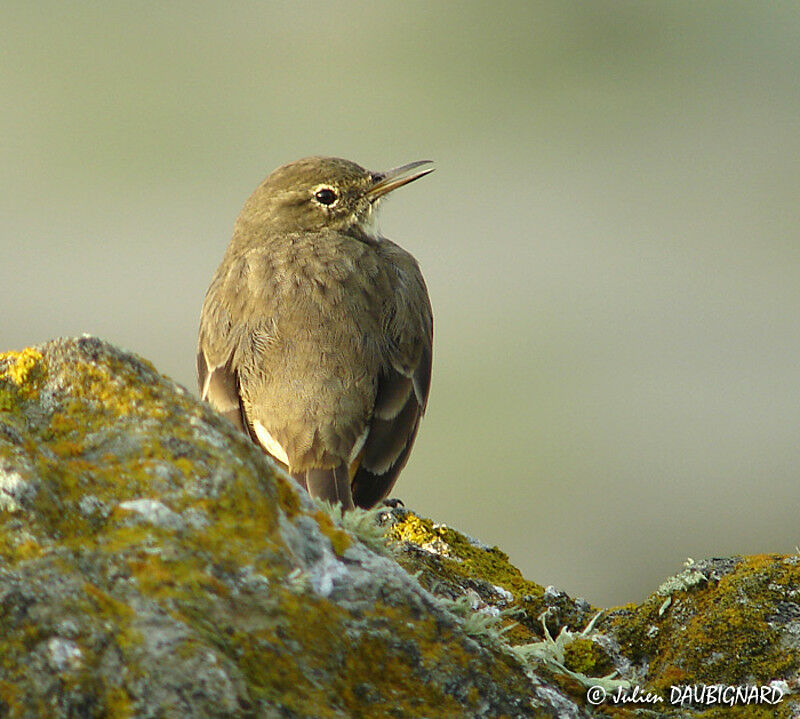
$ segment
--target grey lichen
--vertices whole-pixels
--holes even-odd
[[[685,563],[686,568],[680,573],[669,578],[659,586],[656,592],[659,596],[670,597],[676,592],[683,591],[688,591],[707,582],[709,578],[695,567],[694,559],[688,558]]]
[[[590,640],[597,634],[595,626],[603,612],[598,612],[581,632],[573,632],[563,626],[554,639],[547,626],[546,617],[548,612],[544,612],[539,618],[543,628],[544,637],[542,641],[511,647],[512,652],[527,664],[540,662],[552,672],[570,677],[582,686],[587,688],[595,686],[601,687],[609,692],[622,688],[628,688],[632,685],[629,680],[615,678],[618,672],[614,671],[609,674],[599,677],[589,676],[582,672],[569,669],[566,665],[565,650],[577,640]]]

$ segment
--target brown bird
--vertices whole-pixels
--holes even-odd
[[[409,456],[428,397],[432,357],[432,314],[425,282],[414,257],[376,231],[377,203],[388,193],[431,172],[430,161],[415,162],[384,172],[371,172],[348,160],[311,156],[273,170],[246,202],[235,224],[232,240],[207,292],[201,314],[197,364],[200,395],[284,466],[315,497],[341,504],[344,508],[371,507],[387,497]]]

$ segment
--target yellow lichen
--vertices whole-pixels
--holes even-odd
[[[300,511],[300,501],[296,489],[290,485],[289,481],[276,472],[275,477],[275,485],[280,504],[286,516],[290,519],[297,515]]]
[[[120,686],[108,686],[105,695],[105,711],[104,716],[108,719],[127,719],[133,715],[133,711],[131,703],[131,699],[126,690]]]
[[[41,545],[34,538],[16,539],[0,529],[0,559],[12,564],[18,562],[36,558],[40,556],[43,552]]]
[[[19,352],[8,352],[0,354],[0,363],[5,362],[9,363],[0,376],[1,377],[6,377],[19,386],[23,385],[28,379],[32,371],[42,359],[41,353],[32,348],[27,348]]]
[[[17,685],[15,683],[3,680],[0,680],[0,703],[5,705],[10,708],[15,706],[17,701],[18,689]]]
[[[12,409],[20,399],[30,399],[36,396],[36,383],[39,378],[42,357],[41,353],[31,347],[19,352],[8,352],[0,354],[0,411],[7,411]]]
[[[156,554],[139,554],[139,556],[128,558],[127,564],[132,574],[138,581],[139,588],[149,596],[156,598],[189,598],[208,593],[220,596],[228,596],[230,591],[227,586],[208,573],[205,566],[201,566],[201,562],[185,558],[181,561],[169,561]]]
[[[83,586],[85,592],[100,612],[128,622],[134,615],[134,611],[126,604],[116,599],[109,594],[93,584],[85,582]]]
[[[524,598],[528,602],[541,599],[545,590],[539,585],[525,579],[518,568],[511,564],[506,554],[496,547],[486,548],[477,546],[462,534],[444,525],[436,525],[409,512],[402,520],[387,532],[387,538],[399,542],[408,542],[432,553],[437,559],[437,575],[459,580],[467,577],[480,579],[510,591],[518,601]]]
[[[325,512],[317,510],[314,516],[319,525],[321,531],[330,541],[334,552],[339,556],[343,555],[346,550],[350,547],[351,543],[350,537],[344,532],[334,525],[330,517]]]
[[[431,522],[424,520],[413,514],[409,513],[404,519],[389,530],[386,537],[399,541],[406,541],[419,546],[424,546],[437,539],[438,535],[434,533]]]

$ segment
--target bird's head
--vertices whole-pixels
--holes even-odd
[[[302,159],[279,167],[269,175],[249,198],[238,221],[271,232],[320,231],[326,229],[342,232],[359,231],[369,237],[375,237],[375,211],[380,200],[388,193],[433,171],[428,160],[414,162],[383,172],[371,172],[353,162],[339,158],[314,156]]]

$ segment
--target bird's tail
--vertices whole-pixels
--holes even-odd
[[[354,505],[351,489],[350,473],[347,465],[343,463],[336,468],[320,469],[316,468],[307,470],[298,477],[300,483],[305,485],[311,496],[334,504],[340,504],[344,510],[353,509]]]

